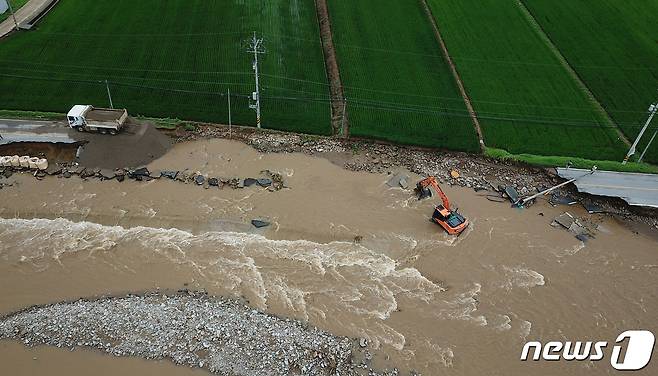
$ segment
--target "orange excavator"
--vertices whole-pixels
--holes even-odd
[[[417,183],[416,188],[419,194],[419,200],[432,196],[431,187],[438,193],[442,200],[442,204],[437,205],[431,219],[431,221],[436,223],[445,229],[445,231],[452,235],[458,235],[466,229],[469,223],[460,213],[451,209],[450,201],[442,190],[437,182],[435,177],[431,176]]]

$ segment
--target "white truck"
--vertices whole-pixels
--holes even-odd
[[[126,109],[117,109],[95,108],[90,105],[74,105],[68,113],[67,116],[68,123],[70,127],[79,131],[98,131],[99,133],[106,134],[108,133],[114,135],[120,132],[127,120],[128,114]]]

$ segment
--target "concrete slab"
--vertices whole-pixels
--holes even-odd
[[[574,183],[579,191],[595,195],[611,197],[618,197],[626,201],[629,205],[658,208],[658,175],[652,174],[631,173],[604,171],[597,171],[593,174],[587,175],[590,170],[558,168],[557,172],[560,177],[567,179],[580,178]]]

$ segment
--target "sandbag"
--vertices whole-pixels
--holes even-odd
[[[29,168],[32,169],[38,169],[37,164],[41,158],[37,157],[31,157],[28,162],[29,164]]]
[[[15,155],[11,157],[11,166],[14,167],[20,167],[20,160],[19,162],[20,157],[16,155]]]
[[[10,167],[11,165],[11,157],[9,156],[4,156],[0,157],[0,166],[5,167]]]
[[[47,169],[49,165],[47,159],[39,159],[39,160],[36,164],[37,168],[42,171]]]
[[[28,156],[23,156],[19,157],[19,165],[20,167],[29,168],[29,163],[30,157]]]

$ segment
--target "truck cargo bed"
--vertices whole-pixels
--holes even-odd
[[[125,110],[121,110],[117,109],[116,110],[110,109],[98,108],[94,108],[86,114],[87,121],[97,121],[101,122],[114,121],[118,121],[122,120],[123,116],[124,116]]]

